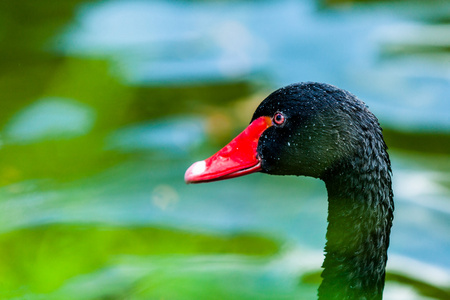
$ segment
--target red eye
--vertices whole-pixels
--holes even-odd
[[[278,112],[276,113],[275,114],[273,118],[273,122],[277,125],[282,125],[285,121],[285,117],[282,113]]]

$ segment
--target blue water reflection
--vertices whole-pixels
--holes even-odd
[[[12,143],[25,144],[47,140],[68,139],[87,134],[93,127],[95,120],[95,113],[93,109],[87,106],[70,99],[51,97],[37,100],[37,101],[15,114],[5,126],[4,134],[6,143]]]
[[[107,149],[126,152],[150,150],[159,150],[165,152],[170,152],[173,156],[178,152],[182,152],[187,155],[188,150],[198,145],[205,140],[205,122],[199,119],[193,118],[187,118],[175,118],[142,124],[135,124],[126,128],[122,128],[113,133],[109,138],[107,142]]]
[[[449,45],[446,37],[450,31],[450,27],[439,25],[425,25],[402,16],[396,17],[384,9],[354,9],[335,14],[317,11],[313,1],[275,1],[253,2],[204,2],[184,3],[164,1],[115,1],[83,6],[79,13],[79,19],[62,38],[63,43],[58,47],[67,54],[97,56],[110,58],[114,68],[125,81],[132,84],[161,84],[247,78],[251,80],[268,78],[274,87],[300,81],[329,82],[352,91],[367,101],[382,120],[399,127],[403,126],[439,130],[450,128],[450,119],[446,113],[450,108],[445,96],[449,91],[448,54],[443,54],[441,59],[407,57],[382,59],[381,55],[391,48],[414,44],[424,47],[430,43],[434,45],[442,38],[441,46]]]

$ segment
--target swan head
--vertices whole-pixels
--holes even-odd
[[[255,172],[262,172],[275,175],[302,175],[320,178],[342,160],[349,159],[364,145],[365,132],[378,125],[378,121],[367,109],[364,103],[348,92],[327,84],[317,83],[297,83],[278,89],[263,100],[256,110],[248,127],[225,147],[208,159],[195,163],[186,171],[185,180],[189,183],[196,183],[226,179],[244,175]]]

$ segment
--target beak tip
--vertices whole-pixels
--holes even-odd
[[[193,164],[186,170],[185,174],[184,179],[187,184],[193,183],[199,181],[199,176],[203,174],[205,172],[206,168],[206,163],[203,159],[202,161],[198,161]]]

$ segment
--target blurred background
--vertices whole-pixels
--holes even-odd
[[[393,164],[396,209],[389,256],[385,299],[450,299],[450,1],[276,0],[93,1],[81,0],[0,1],[0,299],[315,299],[320,276],[326,227],[327,197],[323,182],[311,178],[281,177],[259,174],[203,185],[185,185],[183,178],[187,166],[216,152],[247,125],[255,108],[271,91],[290,83],[305,81],[327,82],[350,91],[364,101],[381,121]]]

